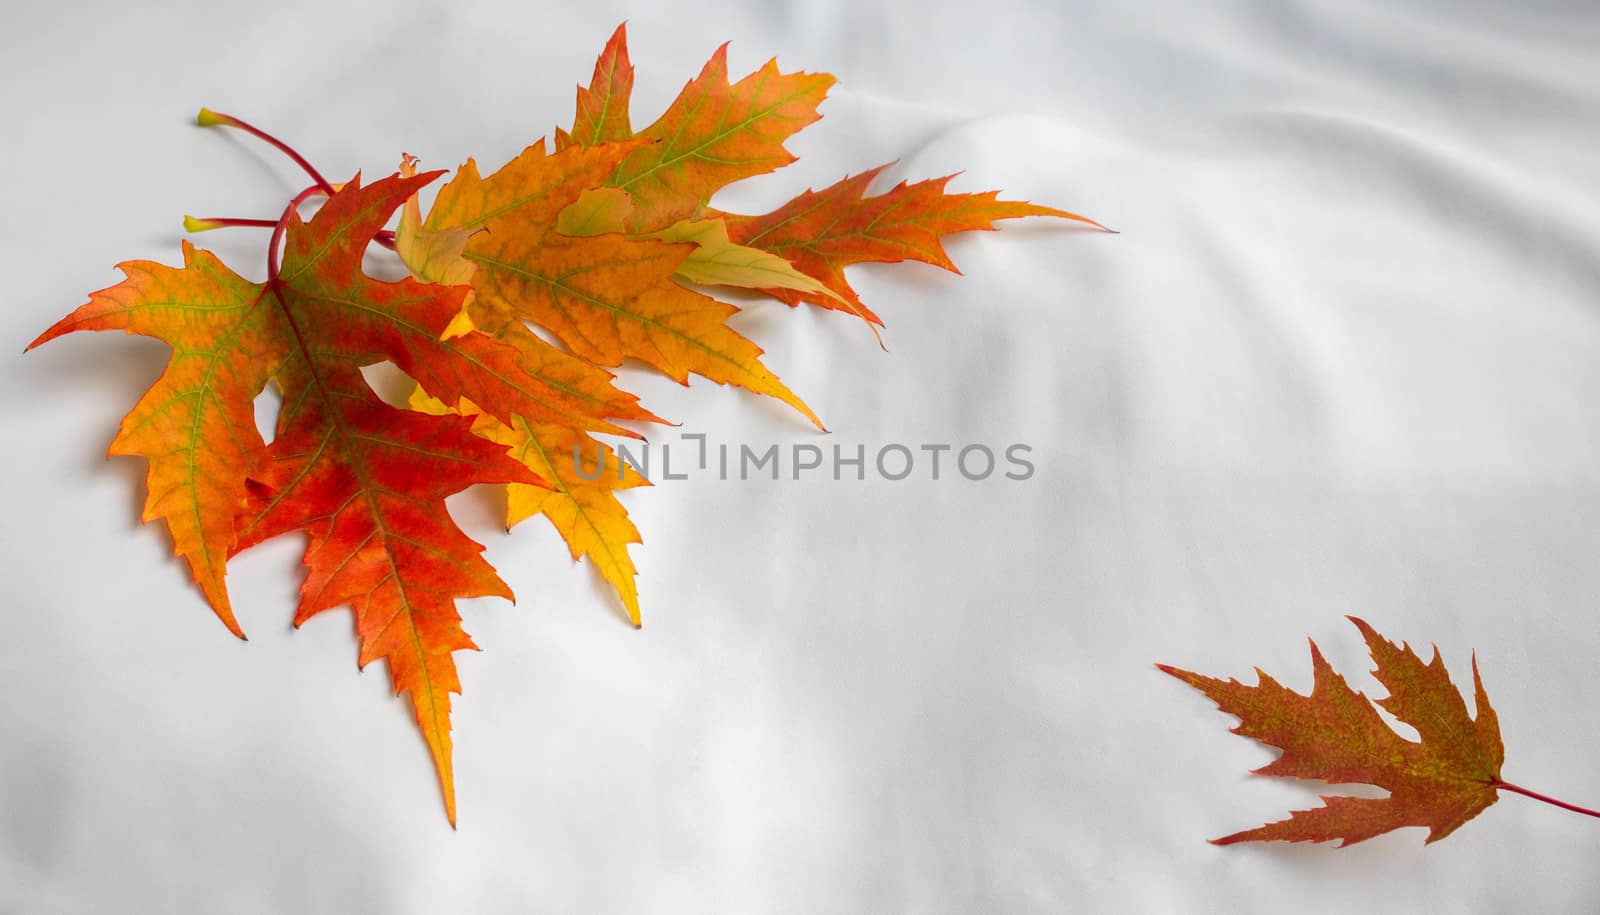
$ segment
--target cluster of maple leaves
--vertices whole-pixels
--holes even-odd
[[[239,119],[202,109],[199,122],[245,129],[287,151],[315,181],[275,219],[189,220],[194,231],[239,224],[272,228],[266,282],[251,282],[185,241],[181,268],[137,260],[119,265],[126,277],[44,332],[33,346],[74,331],[118,329],[159,338],[173,347],[166,370],[129,413],[109,450],[148,460],[146,521],[161,519],[217,617],[242,638],[225,583],[227,560],[252,545],[295,530],[308,535],[296,625],[323,611],[349,605],[356,613],[361,665],[385,659],[397,692],[407,693],[437,769],[449,820],[455,822],[450,725],[451,694],[460,691],[453,653],[475,647],[461,626],[456,599],[512,593],[446,511],[445,497],[479,482],[508,485],[509,525],[540,514],[612,585],[636,626],[640,608],[629,546],[641,540],[616,493],[646,483],[594,435],[639,436],[628,424],[661,422],[606,371],[633,358],[685,384],[691,374],[780,399],[821,428],[817,415],[760,362],[761,349],[725,324],[736,307],[706,294],[714,286],[759,290],[784,303],[838,310],[881,325],[842,275],[851,263],[914,259],[952,269],[940,237],[1021,216],[1085,217],[987,194],[946,194],[946,177],[867,195],[876,168],[757,216],[718,212],[708,204],[720,187],[791,163],[784,140],[812,122],[834,78],[824,74],[782,73],[773,61],[735,83],[728,78],[724,45],[654,123],[635,131],[628,115],[633,73],[620,27],[600,55],[590,86],[578,88],[576,120],[547,147],[542,139],[486,178],[470,159],[441,187],[425,219],[415,195],[443,172],[418,173],[410,156],[390,178],[334,185],[288,147]],[[384,403],[365,382],[361,368],[388,360],[418,384],[407,410]],[[381,283],[362,272],[362,257],[373,242],[394,249],[413,277]],[[256,429],[252,402],[270,382],[283,396],[275,435],[268,445]],[[316,197],[324,201],[308,221],[299,208]]]

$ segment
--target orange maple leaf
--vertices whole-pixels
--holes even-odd
[[[73,330],[119,330],[163,339],[173,345],[173,354],[163,374],[125,418],[107,453],[144,457],[148,462],[144,521],[164,520],[173,538],[176,553],[187,560],[197,585],[230,632],[243,638],[224,583],[227,558],[236,546],[235,519],[247,500],[246,478],[263,463],[265,447],[256,428],[252,403],[288,349],[277,312],[260,306],[264,288],[236,275],[213,256],[184,243],[182,270],[143,260],[119,264],[126,280],[92,295],[89,302],[51,327],[29,345],[31,349]]]
[[[1436,649],[1427,664],[1406,644],[1394,645],[1359,618],[1348,617],[1361,632],[1377,665],[1373,675],[1390,693],[1376,703],[1418,732],[1419,742],[1395,733],[1365,694],[1352,690],[1311,641],[1314,684],[1309,696],[1287,689],[1257,668],[1257,686],[1213,678],[1162,664],[1157,667],[1214,699],[1220,709],[1241,719],[1232,731],[1283,751],[1281,756],[1253,773],[1316,780],[1331,784],[1370,784],[1389,790],[1388,798],[1323,796],[1324,807],[1292,812],[1288,819],[1210,840],[1219,846],[1248,841],[1340,841],[1341,848],[1408,825],[1429,828],[1427,844],[1443,839],[1495,802],[1501,789],[1598,818],[1600,812],[1573,805],[1504,781],[1499,775],[1504,755],[1497,716],[1486,695],[1474,656],[1472,664],[1476,712],[1470,715]]]
[[[916,260],[960,273],[943,249],[941,239],[949,234],[977,230],[993,230],[995,220],[1047,216],[1077,221],[1104,229],[1098,222],[1074,213],[1021,201],[999,201],[997,191],[952,195],[943,190],[954,175],[913,183],[902,182],[881,195],[865,196],[870,183],[888,166],[884,165],[842,180],[820,191],[808,190],[772,212],[756,216],[723,214],[731,239],[742,245],[771,252],[789,260],[799,271],[820,281],[834,296],[781,288],[765,288],[766,293],[792,306],[803,302],[856,314],[871,324],[882,325],[882,320],[863,303],[843,275],[843,268],[856,263]]]
[[[686,384],[690,373],[778,398],[821,427],[816,414],[760,362],[761,349],[723,323],[738,309],[680,285],[673,277],[694,246],[612,234],[575,237],[558,232],[559,215],[642,145],[643,141],[570,147],[549,155],[541,139],[486,179],[469,158],[439,193],[423,225],[414,228],[403,221],[398,239],[405,254],[412,231],[438,237],[452,232],[460,242],[459,261],[434,255],[427,263],[407,262],[424,279],[468,276],[475,295],[468,311],[474,326],[500,334],[526,320],[550,330],[579,357],[600,366],[617,366],[631,356]],[[470,272],[461,269],[461,260],[473,265]]]
[[[520,348],[479,332],[443,338],[469,292],[462,286],[375,281],[360,271],[361,253],[397,207],[438,173],[360,185],[359,176],[333,195],[309,223],[288,212],[281,268],[274,252],[267,284],[250,283],[186,243],[183,269],[142,262],[123,265],[129,279],[102,293],[37,339],[34,346],[74,330],[120,329],[162,338],[175,348],[169,369],[126,419],[112,451],[145,456],[151,464],[147,518],[163,517],[220,617],[238,633],[221,581],[226,555],[290,530],[310,533],[297,625],[322,610],[351,603],[356,609],[362,664],[384,657],[399,691],[408,692],[438,770],[449,816],[455,821],[449,728],[450,693],[459,691],[451,652],[474,647],[460,628],[454,598],[512,594],[445,512],[444,497],[479,482],[545,485],[496,444],[473,434],[465,417],[424,415],[388,406],[367,387],[359,367],[385,359],[442,396],[491,405],[502,423],[559,421],[605,427],[602,418],[580,419],[587,404]],[[285,399],[273,444],[263,446],[250,413],[252,400],[270,378]],[[632,417],[628,397],[600,397],[607,409]]]

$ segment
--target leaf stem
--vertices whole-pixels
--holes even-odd
[[[185,230],[192,233],[207,231],[218,228],[233,227],[277,228],[279,220],[253,218],[215,217],[209,218],[198,218],[185,215],[184,220]],[[373,241],[391,250],[396,248],[395,234],[394,230],[381,230],[373,236]],[[319,193],[325,193],[319,188],[311,188]]]
[[[243,227],[274,228],[277,224],[276,220],[266,219],[219,217],[199,218],[185,215],[184,220],[185,231],[195,233],[228,227]]]
[[[268,249],[268,284],[275,287],[280,273],[280,256],[279,249],[284,237],[290,219],[301,204],[315,196],[331,196],[332,192],[317,186],[311,186],[300,192],[289,202],[280,218],[275,222]]]
[[[237,128],[270,144],[288,156],[314,180],[316,190],[325,196],[332,197],[337,190],[313,165],[291,146],[272,135],[237,117],[201,107],[195,122],[202,126],[222,125]],[[252,227],[277,229],[283,221],[247,218],[218,218],[198,219],[186,216],[184,221],[186,231],[196,232],[225,227]],[[381,230],[371,240],[390,250],[397,250],[395,234],[392,230]],[[307,196],[303,194],[288,208],[291,212]],[[274,252],[279,239],[275,237],[271,244]]]
[[[1600,811],[1594,810],[1565,802],[1502,780],[1497,779],[1491,782],[1495,788],[1516,793],[1574,812],[1594,817],[1600,818]]]
[[[197,116],[196,122],[202,126],[222,125],[237,128],[270,144],[285,154],[307,173],[315,181],[317,186],[325,195],[332,196],[335,192],[335,188],[314,166],[293,148],[279,139],[247,122],[230,115],[202,108]]]

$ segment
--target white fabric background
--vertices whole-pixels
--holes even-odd
[[[1157,660],[1248,679],[1254,664],[1305,690],[1308,634],[1358,686],[1377,692],[1348,612],[1396,638],[1438,643],[1459,677],[1474,647],[1505,729],[1507,778],[1579,802],[1600,805],[1600,705],[1594,699],[1600,540],[1600,19],[1592,4],[1335,0],[1290,3],[810,2],[578,3],[8,4],[0,15],[3,328],[2,555],[6,630],[0,651],[0,912],[428,912],[1594,911],[1600,824],[1512,795],[1431,848],[1411,829],[1356,846],[1213,847],[1202,841],[1314,803],[1314,789],[1246,776],[1272,754],[1226,732],[1233,721],[1150,665]],[[463,607],[482,654],[464,655],[455,724],[461,829],[447,828],[423,745],[379,664],[357,677],[349,616],[333,613],[290,631],[300,542],[288,537],[238,558],[229,580],[249,644],[229,638],[188,582],[161,527],[139,527],[143,464],[100,458],[118,422],[166,359],[162,344],[108,334],[73,337],[22,357],[21,346],[136,257],[175,262],[180,214],[272,216],[305,180],[269,149],[187,123],[201,103],[254,120],[298,144],[333,177],[388,174],[403,150],[448,167],[470,154],[492,168],[571,114],[572,95],[615,23],[628,18],[638,73],[634,121],[648,124],[724,38],[737,74],[766,60],[841,76],[821,121],[791,143],[801,162],[718,199],[751,210],[891,159],[893,180],[964,171],[958,190],[991,188],[1096,215],[1125,233],[1113,238],[1036,224],[952,242],[963,278],[918,265],[854,271],[865,300],[887,319],[887,354],[853,318],[758,303],[737,322],[835,431],[822,438],[778,404],[703,382],[688,389],[630,372],[648,407],[725,443],[1032,443],[1040,470],[1032,481],[688,481],[632,494],[646,626],[631,632],[600,585],[539,522],[501,536],[488,495],[467,492],[451,505],[522,599]],[[265,234],[242,229],[199,239],[258,277]]]

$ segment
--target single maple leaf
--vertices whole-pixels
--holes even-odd
[[[1395,733],[1364,694],[1352,690],[1311,642],[1314,683],[1310,696],[1298,695],[1259,670],[1257,686],[1216,679],[1164,665],[1158,668],[1196,688],[1241,721],[1232,731],[1283,750],[1281,757],[1254,772],[1265,775],[1313,779],[1334,784],[1367,783],[1389,790],[1387,799],[1323,796],[1325,807],[1292,812],[1291,818],[1212,840],[1223,845],[1246,841],[1322,841],[1340,838],[1343,847],[1407,825],[1428,827],[1427,843],[1442,839],[1496,801],[1498,789],[1510,787],[1499,778],[1504,755],[1496,713],[1490,704],[1473,658],[1476,715],[1469,714],[1436,649],[1426,665],[1409,645],[1395,646],[1361,620],[1349,617],[1362,634],[1377,665],[1373,675],[1390,691],[1378,704],[1418,732],[1420,743]]]
[[[628,113],[634,72],[627,56],[625,25],[619,26],[598,59],[589,89],[579,89],[577,116],[572,131],[556,131],[557,151],[572,145],[595,145],[636,136],[657,142],[635,149],[618,164],[608,184],[630,192],[635,203],[627,224],[630,234],[646,234],[698,216],[718,189],[741,179],[767,173],[796,161],[783,145],[787,138],[820,118],[817,109],[836,80],[830,74],[780,73],[774,59],[736,83],[729,83],[725,44],[719,47],[697,77],[688,83],[660,118],[636,134],[631,133]]]
[[[974,230],[994,230],[994,221],[1032,216],[1048,216],[1081,222],[1103,229],[1099,223],[1078,214],[1022,201],[999,201],[997,191],[953,195],[943,190],[954,175],[913,183],[902,182],[881,195],[865,196],[869,185],[888,165],[846,178],[822,191],[808,190],[772,212],[754,216],[723,214],[729,235],[734,243],[774,253],[823,285],[832,295],[787,288],[770,287],[765,292],[790,305],[806,303],[856,314],[871,324],[882,326],[882,320],[863,303],[843,275],[843,268],[856,263],[917,260],[960,274],[943,249],[941,240],[945,235]]]
[[[120,329],[162,338],[175,349],[169,369],[127,418],[113,450],[147,457],[151,464],[147,517],[163,517],[220,617],[236,632],[216,558],[295,529],[310,533],[297,624],[328,608],[354,605],[363,664],[384,657],[398,690],[408,693],[438,770],[449,816],[455,821],[449,728],[450,693],[459,691],[451,652],[473,647],[459,626],[455,598],[512,594],[445,512],[444,497],[475,483],[544,484],[540,477],[507,456],[504,447],[472,433],[467,417],[422,415],[387,405],[369,389],[358,369],[386,359],[441,396],[493,405],[497,420],[606,426],[572,405],[580,401],[525,349],[478,332],[444,338],[469,293],[466,287],[372,280],[360,268],[363,250],[396,208],[439,173],[360,184],[358,176],[333,195],[308,224],[291,209],[285,220],[282,267],[273,256],[265,285],[238,278],[211,255],[185,244],[183,269],[142,262],[123,265],[128,277],[44,333],[33,346],[74,330]],[[251,401],[270,378],[285,399],[273,443],[265,447],[254,428]],[[625,396],[599,399],[635,419]]]
[[[148,461],[143,521],[165,520],[177,552],[188,561],[195,582],[228,630],[243,639],[224,582],[227,558],[236,546],[235,521],[247,498],[246,478],[263,463],[265,446],[255,426],[253,401],[288,350],[278,313],[262,306],[263,287],[237,276],[211,254],[183,244],[183,269],[145,261],[120,263],[125,281],[91,295],[89,302],[36,338],[28,349],[75,330],[119,330],[163,339],[174,349],[165,371],[125,418],[107,453],[143,457]]]
[[[471,263],[470,280],[474,295],[467,312],[474,326],[501,335],[526,320],[550,330],[579,358],[601,366],[615,366],[632,356],[685,384],[690,373],[778,398],[822,427],[816,415],[758,360],[762,350],[723,323],[738,309],[680,285],[673,278],[695,247],[613,234],[573,237],[557,230],[561,213],[647,141],[576,146],[548,155],[541,139],[486,179],[469,158],[438,194],[424,223],[414,227],[403,221],[396,239],[401,251],[426,250],[430,259],[406,264],[417,276],[434,280],[467,275],[460,261]],[[413,244],[410,234],[417,231],[449,242]],[[442,257],[439,252],[460,243],[459,261]]]

